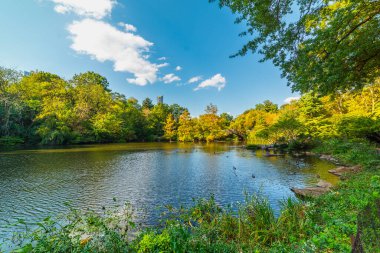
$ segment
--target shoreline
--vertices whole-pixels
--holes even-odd
[[[218,206],[213,198],[197,200],[194,206],[182,209],[168,209],[166,218],[160,226],[140,231],[139,235],[133,240],[127,239],[114,228],[106,228],[108,232],[116,233],[118,239],[107,241],[114,246],[118,246],[131,252],[136,252],[146,248],[141,252],[150,252],[156,249],[163,251],[174,251],[173,243],[180,243],[176,251],[196,249],[201,245],[206,248],[218,245],[230,252],[234,252],[238,249],[245,251],[254,251],[267,252],[281,249],[290,252],[306,251],[311,249],[315,251],[350,252],[357,235],[357,220],[361,213],[377,199],[380,186],[379,158],[373,147],[368,144],[331,140],[312,151],[317,155],[326,154],[344,164],[359,164],[363,165],[363,170],[353,174],[346,174],[337,186],[333,187],[327,192],[318,197],[299,201],[287,200],[278,218],[273,215],[273,211],[268,205],[266,200],[258,196],[247,196],[246,202],[242,203],[237,213],[231,212]],[[80,251],[87,247],[95,249],[103,245],[98,237],[98,232],[86,233],[86,237],[71,238],[64,230],[59,230],[52,233],[45,234],[36,241],[37,246],[41,243],[55,242],[54,247],[72,247]],[[96,216],[90,213],[80,217],[80,224],[91,231],[103,231],[103,225],[107,227],[112,219]],[[90,217],[98,219],[102,227],[85,222]],[[215,237],[209,238],[211,231],[216,231]],[[34,233],[40,234],[43,230]],[[62,242],[62,237],[67,239]],[[260,236],[252,236],[252,233]]]

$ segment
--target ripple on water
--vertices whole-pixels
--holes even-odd
[[[58,149],[21,150],[13,152],[0,153],[0,237],[6,236],[20,228],[7,227],[7,221],[14,222],[18,219],[24,219],[29,222],[36,222],[48,216],[61,214],[68,211],[67,201],[75,208],[101,211],[102,207],[114,205],[114,197],[119,204],[127,201],[137,208],[137,214],[145,224],[154,224],[158,219],[160,213],[157,206],[167,204],[177,206],[181,203],[188,205],[192,203],[192,197],[208,197],[214,193],[217,202],[223,206],[245,200],[243,192],[264,194],[274,208],[279,209],[279,201],[294,194],[288,189],[293,186],[301,187],[310,185],[316,181],[316,173],[323,179],[335,183],[337,179],[326,172],[334,166],[327,162],[312,158],[294,159],[290,157],[264,157],[259,153],[225,145],[152,144],[134,144],[96,145]]]

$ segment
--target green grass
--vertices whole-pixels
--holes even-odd
[[[342,163],[363,166],[363,171],[349,176],[330,192],[318,198],[302,202],[289,199],[283,202],[280,215],[276,217],[267,200],[258,196],[247,196],[245,202],[238,205],[237,212],[230,208],[220,208],[212,197],[208,199],[198,199],[192,207],[175,209],[169,206],[161,226],[140,231],[137,237],[131,239],[131,231],[136,230],[130,207],[124,208],[124,212],[107,212],[102,215],[75,211],[63,220],[57,222],[48,219],[39,224],[39,228],[19,236],[15,246],[19,245],[19,252],[351,252],[351,238],[356,234],[358,217],[365,208],[373,205],[380,195],[380,162],[373,145],[361,140],[354,141],[330,140],[319,145],[314,151],[320,153],[331,154],[340,159]],[[365,237],[366,252],[376,252],[379,246],[375,238]],[[91,240],[83,240],[83,234],[87,234]]]

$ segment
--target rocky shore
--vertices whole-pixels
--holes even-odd
[[[333,187],[333,185],[325,181],[321,180],[313,187],[299,188],[291,188],[291,191],[293,191],[297,197],[302,198],[318,197],[319,196],[330,191]],[[358,165],[354,166],[341,166],[334,169],[327,171],[330,173],[341,178],[342,179],[344,179],[344,175],[348,173],[356,173],[361,171],[362,167]],[[330,155],[327,155],[323,154],[319,156],[320,159],[327,160],[337,165],[341,165],[340,164],[339,160]],[[309,152],[304,154],[308,155],[316,155],[316,154]]]

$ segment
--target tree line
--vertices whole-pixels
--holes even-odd
[[[304,143],[311,139],[321,139],[335,137],[366,138],[380,143],[380,81],[378,80],[359,91],[352,91],[323,96],[312,93],[306,93],[300,99],[280,107],[268,100],[256,105],[235,118],[226,113],[219,114],[217,106],[211,104],[205,109],[205,113],[197,117],[192,117],[188,109],[177,104],[170,105],[162,103],[154,105],[151,99],[147,98],[140,103],[133,97],[128,98],[109,89],[109,84],[106,78],[94,72],[88,72],[75,75],[69,81],[51,73],[37,71],[26,74],[6,68],[0,68],[0,143],[5,144],[17,143],[58,145],[67,144],[144,141],[176,141],[187,142],[202,141],[206,142],[219,141],[247,141],[251,143],[286,143],[295,142]]]
[[[195,141],[236,140],[245,141],[256,144],[279,144],[306,145],[316,140],[323,140],[333,138],[340,138],[357,139],[363,138],[380,143],[380,79],[373,84],[367,86],[360,91],[352,91],[333,95],[321,96],[314,93],[306,93],[298,100],[293,101],[280,107],[268,100],[248,110],[234,118],[224,113],[217,116],[216,106],[211,111],[209,106],[206,110],[206,114],[192,119],[187,111],[181,115],[177,123],[169,116],[166,121],[165,130],[166,137],[172,139],[176,138],[180,141]]]
[[[176,104],[171,105],[161,104],[153,105],[149,97],[139,104],[136,98],[127,98],[123,95],[110,90],[108,81],[105,77],[93,72],[88,72],[75,75],[67,81],[55,74],[39,71],[32,72],[25,75],[19,72],[10,69],[0,68],[0,139],[2,143],[59,144],[99,143],[108,142],[147,141],[157,140],[164,135],[163,127],[168,113],[178,118],[186,109]]]

